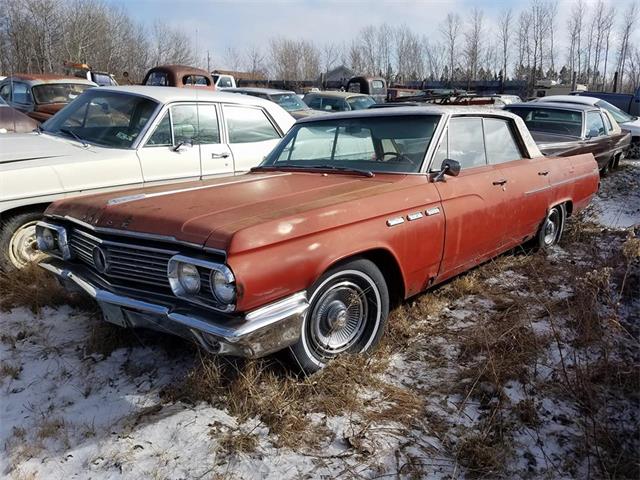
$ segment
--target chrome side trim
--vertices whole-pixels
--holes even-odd
[[[387,226],[391,227],[394,226],[404,223],[404,218],[402,217],[393,217],[395,218],[391,218],[386,221]]]
[[[425,212],[426,215],[429,216],[435,215],[440,213],[440,208],[438,207],[431,207],[433,208],[428,208]]]
[[[422,212],[415,212],[407,215],[407,219],[410,221],[418,220],[419,219],[423,217],[423,216]]]

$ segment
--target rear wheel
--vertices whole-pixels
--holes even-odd
[[[374,263],[365,259],[357,259],[330,270],[319,279],[309,291],[309,308],[303,322],[301,336],[298,342],[291,347],[291,353],[298,366],[306,373],[312,373],[321,369],[331,360],[343,353],[358,353],[371,351],[377,344],[383,333],[389,310],[389,297],[388,288],[383,275]]]
[[[37,249],[35,229],[36,224],[42,217],[42,212],[38,211],[29,211],[12,216],[3,221],[0,230],[0,269],[6,272],[23,268],[31,263],[36,262],[42,258],[43,254]]]
[[[566,214],[566,210],[564,205],[558,205],[550,209],[538,232],[536,239],[536,243],[538,248],[545,250],[558,243],[563,233]]]
[[[627,157],[631,159],[640,159],[640,139],[633,141],[630,146],[627,155]]]

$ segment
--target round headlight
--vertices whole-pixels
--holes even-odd
[[[200,275],[196,266],[191,264],[185,263],[180,263],[178,267],[178,280],[180,284],[186,293],[192,295],[198,293],[200,289]]]
[[[210,280],[212,292],[215,297],[222,303],[230,304],[234,301],[236,292],[235,286],[232,278],[230,278],[221,271],[217,270],[212,270]]]
[[[44,228],[41,233],[37,238],[37,245],[39,250],[44,251],[50,251],[55,249],[55,237],[52,231],[48,228]]]

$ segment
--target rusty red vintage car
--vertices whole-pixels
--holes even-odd
[[[182,65],[162,65],[151,68],[147,73],[141,85],[156,86],[168,86],[182,88],[198,88],[215,89],[215,85],[212,76],[208,71],[194,67]]]
[[[238,177],[74,198],[53,203],[37,227],[39,247],[53,255],[40,265],[59,276],[68,287],[83,290],[98,301],[108,321],[127,327],[150,327],[192,339],[211,352],[256,357],[287,348],[298,366],[311,373],[342,352],[367,352],[375,346],[383,333],[390,306],[529,240],[545,249],[559,241],[567,217],[586,206],[599,187],[598,167],[591,153],[558,159],[542,156],[520,117],[503,111],[436,107],[397,107],[314,117],[298,121],[262,164],[250,173]]]

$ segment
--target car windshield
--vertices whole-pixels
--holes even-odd
[[[43,124],[42,128],[44,132],[65,136],[88,143],[114,148],[130,148],[145,126],[149,122],[154,111],[158,104],[154,101],[144,97],[120,92],[111,92],[100,89],[93,89],[86,92],[75,101]]]
[[[357,110],[366,109],[377,102],[370,96],[356,96],[354,97],[347,98],[347,102],[348,102],[352,110]]]
[[[611,114],[618,123],[624,123],[633,121],[635,118],[612,104],[603,100],[596,102],[597,106],[606,110]]]
[[[93,86],[89,84],[69,83],[52,83],[34,86],[32,89],[36,103],[41,104],[68,103],[74,100],[86,90]]]
[[[284,109],[288,111],[294,111],[305,110],[309,108],[295,93],[284,93],[282,94],[271,94],[270,98]]]
[[[93,73],[93,81],[99,85],[102,86],[106,86],[117,85],[117,84],[110,76],[110,75],[103,73]]]
[[[419,171],[436,127],[440,119],[438,115],[405,116],[407,115],[336,119],[296,124],[265,160],[260,167],[283,168],[303,168],[354,169],[375,172],[387,172],[410,173]]]
[[[580,111],[565,110],[548,108],[534,108],[512,107],[507,107],[504,109],[520,116],[530,131],[535,132],[541,132],[560,135],[566,135],[580,137],[582,133],[582,115]]]
[[[2,97],[0,97],[0,106],[8,106],[8,105]]]

